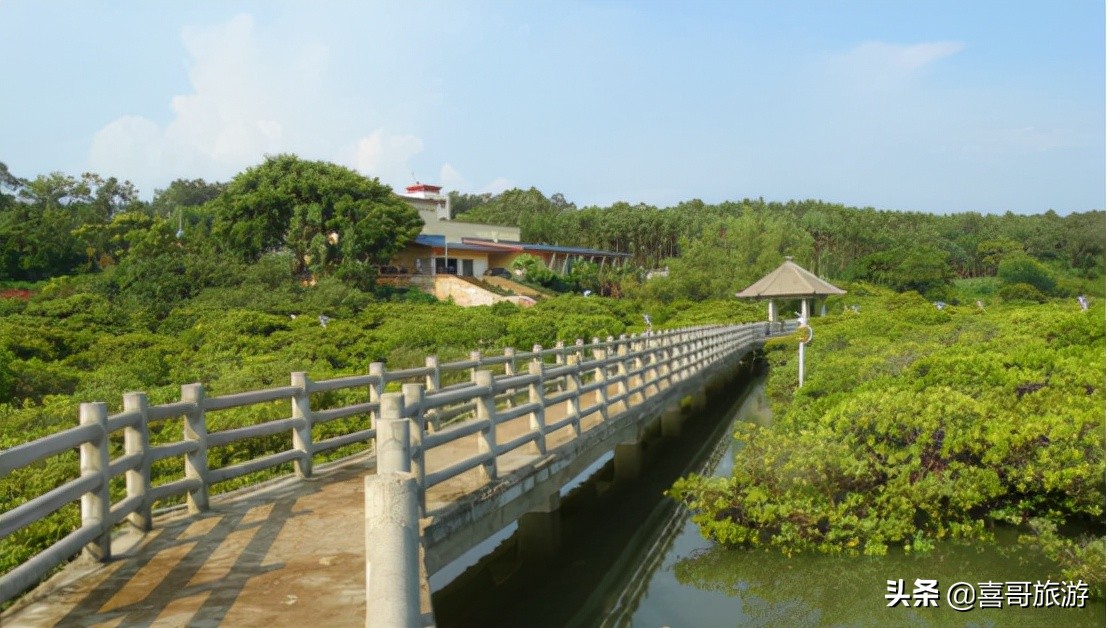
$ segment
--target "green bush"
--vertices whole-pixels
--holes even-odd
[[[1009,285],[1028,284],[1043,293],[1051,293],[1055,286],[1055,280],[1049,269],[1042,263],[1026,255],[1016,254],[1007,257],[1000,262],[997,273],[999,278]]]
[[[1045,303],[1049,298],[1036,287],[1028,283],[1015,283],[1013,284],[1005,284],[997,291],[997,295],[1006,302],[1026,302]]]
[[[864,296],[862,310],[812,320],[817,339],[808,348],[805,386],[797,390],[794,345],[768,351],[773,368],[766,388],[775,414],[772,427],[740,424],[736,436],[744,443],[730,478],[686,477],[669,494],[692,507],[703,535],[725,545],[775,547],[789,554],[805,551],[882,554],[892,545],[910,551],[927,550],[937,538],[988,538],[994,525],[1045,521],[1024,540],[1039,545],[1058,561],[1060,574],[1083,577],[1097,589],[1104,584],[1103,548],[1105,484],[1105,332],[1103,303],[1081,313],[1074,304],[1057,302],[1031,306],[948,307],[941,312],[916,295],[906,293],[870,302]],[[1082,529],[1098,538],[1096,542],[1051,534],[1052,528]]]

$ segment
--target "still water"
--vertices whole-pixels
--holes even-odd
[[[645,475],[632,483],[614,482],[609,464],[562,502],[562,543],[556,554],[539,561],[522,561],[511,536],[475,567],[435,594],[436,619],[441,626],[810,626],[1105,626],[1104,602],[1085,602],[1085,608],[977,608],[962,612],[951,609],[945,594],[954,583],[965,582],[978,591],[981,583],[998,583],[1046,581],[1051,569],[1041,556],[1019,552],[1003,542],[987,545],[940,544],[927,555],[911,555],[893,549],[884,557],[833,557],[807,554],[789,559],[774,551],[727,550],[704,540],[685,512],[660,494],[676,477],[692,471],[729,475],[734,455],[741,455],[741,445],[730,437],[735,420],[766,422],[771,420],[761,381],[754,381],[734,405],[710,409],[706,420],[689,422],[679,442],[658,443]],[[938,607],[887,607],[887,580],[902,580],[905,594],[912,594],[916,579],[937,580]]]

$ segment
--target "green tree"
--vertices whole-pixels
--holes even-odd
[[[915,291],[929,298],[946,298],[945,291],[951,284],[954,274],[945,251],[929,245],[903,247],[872,253],[859,260],[854,266],[851,272],[852,278],[881,284],[899,291]]]
[[[812,254],[812,237],[786,216],[750,210],[737,218],[719,219],[705,226],[699,236],[682,240],[680,256],[666,261],[670,270],[669,277],[649,280],[646,284],[646,294],[665,300],[686,299],[697,301],[714,298],[726,298],[750,284],[782,263],[786,256],[793,256],[803,264]]]
[[[1008,237],[1003,236],[981,241],[977,246],[977,252],[987,274],[995,274],[1001,261],[1008,257],[1015,255],[1024,255],[1024,248],[1022,244]]]
[[[166,189],[156,189],[149,207],[150,213],[159,216],[168,218],[174,216],[174,212],[181,208],[202,206],[220,195],[226,188],[227,184],[215,182],[209,183],[201,179],[175,179]]]
[[[1001,261],[998,267],[997,275],[1007,284],[1013,285],[1018,284],[1027,284],[1044,293],[1050,293],[1055,288],[1055,281],[1049,269],[1040,262],[1026,255],[1010,255]]]
[[[214,211],[213,236],[222,249],[248,261],[256,260],[264,253],[286,247],[294,253],[298,272],[310,271],[317,274],[335,274],[346,279],[373,282],[375,264],[385,263],[419,233],[422,223],[417,211],[402,201],[376,179],[369,179],[347,168],[326,162],[303,160],[293,155],[279,155],[237,175],[212,202]]]

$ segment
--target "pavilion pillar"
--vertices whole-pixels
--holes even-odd
[[[768,314],[769,322],[776,322],[777,318],[777,313],[776,304],[774,300],[770,299],[768,302]]]
[[[801,316],[805,321],[809,320],[810,316],[809,299],[804,297],[801,301]]]

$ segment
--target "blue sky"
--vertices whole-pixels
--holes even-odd
[[[398,188],[417,179],[469,193],[535,186],[548,195],[560,192],[580,206],[623,201],[667,206],[696,197],[710,203],[756,196],[778,201],[813,198],[850,205],[942,213],[962,211],[1036,213],[1051,209],[1063,213],[1105,208],[1105,3],[1099,0],[1019,1],[819,1],[649,2],[608,0],[592,2],[101,2],[0,0],[0,158],[17,176],[91,171],[134,181],[145,197],[177,178],[224,180],[280,151],[341,163]]]

